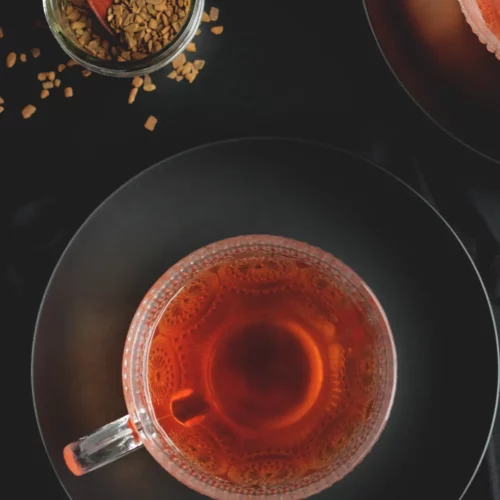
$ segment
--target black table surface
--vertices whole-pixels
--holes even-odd
[[[28,494],[34,489],[55,500],[66,498],[48,462],[39,437],[32,408],[30,386],[30,351],[36,314],[47,280],[63,249],[80,224],[100,202],[127,179],[160,159],[198,144],[240,136],[288,136],[312,139],[361,153],[383,162],[386,138],[396,145],[391,164],[395,173],[404,177],[403,165],[416,156],[440,193],[445,193],[442,211],[454,215],[454,193],[462,192],[461,187],[472,185],[500,189],[499,168],[460,146],[426,120],[395,81],[376,47],[360,1],[319,5],[291,4],[285,1],[244,3],[217,0],[224,34],[218,37],[209,34],[207,28],[197,40],[198,56],[208,63],[193,85],[169,81],[163,71],[153,76],[158,91],[150,94],[141,93],[134,105],[126,104],[131,82],[95,76],[83,78],[78,67],[69,69],[62,75],[63,84],[74,87],[74,97],[66,100],[59,91],[41,102],[37,72],[51,70],[67,59],[44,24],[40,0],[11,1],[0,4],[0,22],[5,36],[0,41],[0,60],[10,51],[29,53],[29,48],[40,47],[42,56],[8,70],[2,65],[0,72],[0,95],[5,101],[5,111],[0,117],[0,141],[2,148],[2,195],[7,204],[5,231],[7,260],[3,270],[7,312],[14,313],[15,324],[8,345],[17,366],[4,393],[16,410],[21,427],[5,434],[17,495]],[[486,467],[470,492],[470,500],[492,500]],[[160,119],[155,133],[145,131],[142,124],[151,113]],[[37,113],[29,120],[22,120],[21,111],[26,104],[37,105]]]

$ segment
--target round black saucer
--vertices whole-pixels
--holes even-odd
[[[475,36],[462,13],[458,0],[364,0],[367,15],[380,48],[389,66],[408,93],[429,117],[450,134],[468,146],[491,160],[500,163],[500,143],[498,129],[500,118],[500,63]]]
[[[208,243],[239,234],[265,233],[287,236],[319,246],[340,258],[365,280],[381,301],[392,327],[398,353],[398,386],[393,412],[382,437],[365,460],[343,480],[316,498],[324,500],[380,499],[415,500],[431,495],[442,500],[457,500],[465,491],[484,453],[496,407],[498,384],[498,344],[490,306],[474,264],[449,226],[421,197],[388,173],[360,159],[321,145],[283,140],[240,140],[198,148],[166,160],[132,179],[109,198],[90,216],[71,242],[53,273],[39,312],[33,354],[33,392],[40,428],[50,458],[63,486],[73,500],[157,500],[168,498],[187,500],[201,497],[174,480],[143,450],[81,478],[72,477],[62,461],[62,446],[125,413],[120,376],[122,349],[128,325],[140,300],[158,276],[184,255]]]

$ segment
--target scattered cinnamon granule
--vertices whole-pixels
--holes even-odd
[[[144,125],[145,129],[152,132],[155,128],[157,124],[158,121],[156,117],[152,116],[149,116]]]
[[[17,58],[17,54],[14,52],[10,52],[7,57],[6,60],[6,66],[7,68],[11,68],[15,65]]]
[[[24,119],[29,119],[36,111],[36,107],[30,104],[29,103],[22,111],[22,115]]]
[[[215,7],[211,7],[210,10],[209,15],[210,19],[212,22],[216,22],[218,20],[219,14],[219,9]]]
[[[133,104],[135,101],[139,88],[137,87],[133,87],[130,92],[129,96],[128,101],[129,104]]]

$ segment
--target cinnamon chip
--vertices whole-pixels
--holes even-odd
[[[211,7],[210,10],[209,15],[210,19],[212,22],[216,22],[218,20],[219,16],[219,9],[215,7]]]
[[[15,65],[17,58],[17,54],[14,52],[10,52],[7,57],[6,60],[6,66],[7,68],[11,68]]]
[[[36,107],[30,104],[31,105],[27,105],[22,111],[22,115],[24,119],[29,119],[36,111]]]
[[[149,116],[144,125],[145,128],[150,131],[154,131],[158,121],[156,117],[152,116]]]

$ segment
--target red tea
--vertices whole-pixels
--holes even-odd
[[[291,485],[309,475],[319,477],[341,464],[369,432],[369,418],[377,391],[377,359],[373,328],[341,279],[299,259],[275,254],[242,254],[197,274],[168,303],[157,325],[149,354],[148,373],[149,388],[157,420],[176,449],[202,472],[218,477],[222,483],[240,485],[255,489],[279,485]]]

